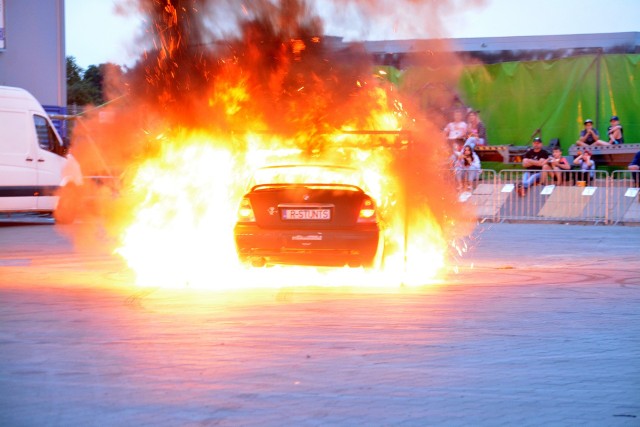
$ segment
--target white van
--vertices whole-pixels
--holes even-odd
[[[72,222],[74,217],[73,201],[66,202],[64,197],[61,201],[58,195],[62,187],[82,185],[82,174],[78,162],[69,154],[49,117],[39,102],[26,90],[14,87],[0,86],[0,213],[17,212],[40,212],[55,213],[56,222]]]

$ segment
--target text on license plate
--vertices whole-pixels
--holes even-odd
[[[331,209],[283,209],[282,214],[283,220],[331,220]]]

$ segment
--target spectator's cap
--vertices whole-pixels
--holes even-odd
[[[541,138],[539,137],[535,137],[533,141],[534,142],[542,142]]]
[[[585,126],[587,123],[592,123],[593,125],[593,121],[590,119],[586,119],[584,122]]]
[[[610,120],[611,121],[619,121],[619,120],[618,116],[615,115],[611,117]]]
[[[585,149],[583,154],[585,154],[592,155],[592,154],[591,150],[587,149]]]

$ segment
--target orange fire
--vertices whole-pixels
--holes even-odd
[[[393,159],[390,147],[344,149],[345,140],[358,138],[348,134],[331,136],[337,148],[328,160],[355,162],[361,165],[368,185],[379,206],[385,210],[387,225],[386,236],[393,244],[385,255],[384,268],[372,271],[358,270],[360,278],[349,268],[318,271],[311,268],[280,267],[257,270],[240,265],[236,257],[232,232],[238,206],[252,170],[264,165],[317,160],[315,156],[310,159],[299,149],[291,148],[291,142],[277,137],[263,138],[257,135],[243,135],[249,151],[232,152],[227,139],[200,132],[183,131],[166,140],[157,156],[140,162],[126,189],[128,202],[133,214],[121,237],[120,247],[116,250],[136,273],[140,286],[151,286],[209,288],[217,289],[264,286],[324,285],[396,286],[400,284],[423,284],[434,279],[444,266],[447,245],[442,228],[426,208],[422,213],[411,213],[411,228],[420,232],[407,241],[404,209],[399,209],[401,184],[390,169]]]
[[[373,74],[370,64],[355,69],[370,71],[356,74],[345,64],[331,63],[316,32],[307,38],[291,34],[297,27],[276,33],[260,19],[242,24],[243,36],[226,55],[193,50],[192,27],[199,12],[156,0],[149,6],[155,17],[155,56],[150,52],[133,72],[129,102],[123,106],[112,106],[118,127],[129,131],[119,144],[100,148],[114,151],[126,145],[126,150],[105,156],[117,160],[121,184],[118,199],[107,218],[118,242],[116,250],[133,270],[140,286],[216,289],[297,286],[376,286],[421,285],[434,281],[445,268],[451,235],[461,218],[445,172],[438,167],[445,153],[436,126],[416,121],[404,105],[411,105],[384,78],[384,70]],[[296,267],[246,268],[237,261],[232,233],[238,206],[252,171],[261,166],[283,162],[357,164],[361,168],[370,191],[384,212],[387,247],[382,268],[369,270],[348,268],[320,269]]]

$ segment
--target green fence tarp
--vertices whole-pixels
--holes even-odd
[[[640,54],[634,55],[607,55],[602,57],[601,67],[600,90],[599,115],[601,124],[598,129],[602,132],[606,130],[611,113],[619,116],[624,130],[625,142],[640,143]]]
[[[457,68],[412,67],[393,77],[401,90],[418,97],[423,114],[432,114],[442,110],[444,104],[451,101],[452,94],[458,93],[464,104],[481,112],[481,116],[487,127],[489,145],[528,145],[537,129],[545,142],[558,137],[565,152],[577,140],[585,119],[592,119],[602,138],[607,140],[607,129],[611,115],[618,115],[624,129],[625,143],[640,143],[640,54],[603,54],[578,56],[545,61],[511,62],[492,64],[468,65]]]

